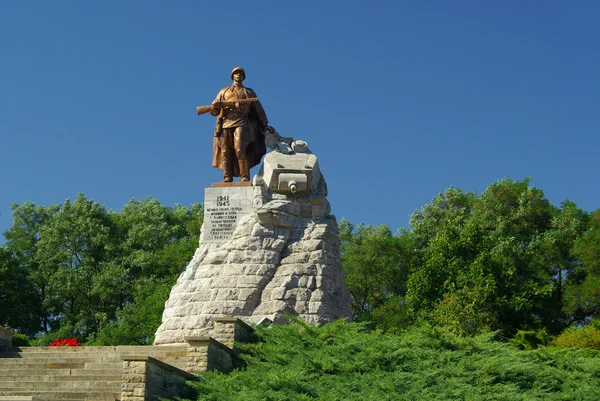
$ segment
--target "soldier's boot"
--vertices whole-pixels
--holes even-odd
[[[233,180],[229,160],[223,157],[222,161],[223,173],[224,177],[223,182],[232,182]]]
[[[249,171],[248,164],[247,160],[238,160],[238,163],[240,172],[241,182],[245,182],[249,181],[250,176]]]

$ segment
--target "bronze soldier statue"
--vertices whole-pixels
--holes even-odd
[[[260,163],[262,157],[266,152],[265,138],[263,132],[269,128],[266,114],[254,91],[250,88],[245,87],[242,83],[246,77],[245,72],[241,67],[235,67],[231,73],[232,85],[221,90],[218,94],[210,107],[202,106],[197,108],[198,114],[202,114],[208,111],[214,116],[218,116],[213,145],[213,166],[222,170],[224,177],[223,182],[232,182],[234,177],[241,177],[241,181],[250,181],[250,168]]]

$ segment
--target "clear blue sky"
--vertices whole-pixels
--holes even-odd
[[[596,1],[255,1],[1,1],[0,13],[0,233],[11,227],[10,204],[29,200],[42,205],[60,203],[81,193],[115,211],[131,199],[153,196],[165,205],[202,203],[204,188],[221,179],[220,171],[210,167],[214,116],[195,116],[195,106],[210,103],[220,88],[229,85],[231,68],[241,64],[247,71],[246,85],[256,90],[272,125],[283,135],[305,140],[317,156],[328,183],[333,213],[354,223],[387,224],[393,230],[407,226],[410,214],[449,186],[480,192],[497,179],[532,177],[532,185],[542,189],[555,206],[567,198],[590,212],[600,207],[599,163],[600,139],[600,2]]]

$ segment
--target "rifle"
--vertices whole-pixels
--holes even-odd
[[[215,137],[219,138],[222,134],[223,129],[224,113],[224,109],[220,109],[220,111],[217,117],[217,121],[214,133],[214,137]]]
[[[234,101],[228,101],[220,102],[222,106],[221,109],[230,110],[236,109],[238,105],[243,104],[250,103],[258,101],[258,98],[249,98],[245,99],[241,99]],[[200,115],[207,113],[214,109],[212,105],[206,106],[197,106],[197,114]]]

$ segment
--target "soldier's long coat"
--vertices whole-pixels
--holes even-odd
[[[265,139],[263,133],[269,123],[265,112],[260,102],[256,101],[246,105],[247,109],[247,119],[239,119],[233,120],[229,119],[226,112],[223,128],[233,127],[245,124],[245,134],[243,140],[247,142],[246,154],[249,169],[259,164],[266,151]],[[222,159],[222,153],[219,144],[220,137],[215,133],[213,144],[213,155],[212,166],[223,170]],[[221,102],[235,100],[236,95],[232,97],[232,86],[221,89],[215,100]],[[240,99],[257,97],[255,92],[251,88],[241,87],[236,89]],[[235,178],[240,176],[237,157],[233,151],[232,156],[229,161],[230,165],[230,170]]]

